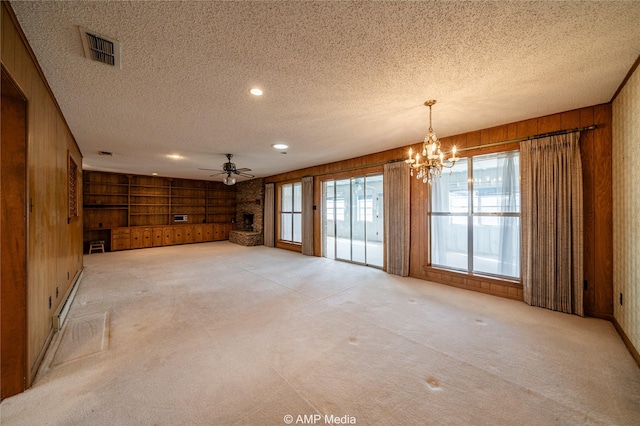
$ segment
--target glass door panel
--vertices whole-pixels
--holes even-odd
[[[383,179],[382,175],[371,176],[323,182],[322,236],[323,252],[324,257],[360,263],[383,268],[384,242],[383,236],[384,230],[383,205]]]
[[[383,210],[383,178],[381,174],[376,176],[371,176],[366,178],[366,201],[365,205],[366,231],[366,263],[374,266],[383,267],[384,246],[383,243],[384,223]]]
[[[366,231],[366,196],[365,179],[363,178],[355,178],[351,179],[351,233],[352,237],[351,242],[351,259],[353,262],[366,263],[365,231]]]
[[[323,248],[322,252],[324,257],[335,259],[336,255],[335,253],[336,241],[335,235],[336,223],[335,219],[336,215],[335,208],[335,181],[325,181],[323,184],[323,213],[322,222],[323,236],[322,240]]]

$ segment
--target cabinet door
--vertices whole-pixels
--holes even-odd
[[[184,242],[184,227],[180,226],[173,228],[173,244],[183,244]]]
[[[142,247],[147,248],[152,247],[153,245],[153,235],[152,228],[144,228],[142,231],[142,238],[143,236],[142,243]]]
[[[204,240],[204,236],[203,225],[195,225],[194,228],[194,242],[201,242]]]
[[[131,232],[131,248],[134,249],[142,248],[143,244],[143,240],[142,229],[132,229]]]
[[[229,224],[224,224],[221,231],[222,233],[222,238],[220,239],[227,240],[229,239],[229,232],[231,228],[231,225]]]
[[[165,245],[164,244],[163,232],[164,228],[160,227],[156,227],[158,228],[153,228],[153,247]]]
[[[214,229],[213,224],[204,224],[203,227],[204,236],[203,241],[214,241]]]
[[[214,241],[219,241],[223,239],[222,225],[217,223],[216,222],[213,226]]]
[[[192,226],[184,226],[184,243],[190,243],[194,242],[194,227]]]
[[[171,227],[164,227],[162,233],[163,231],[163,245],[173,245],[174,243],[174,229]]]

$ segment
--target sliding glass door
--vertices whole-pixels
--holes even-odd
[[[322,213],[323,247],[323,257],[342,260],[379,267],[383,266],[384,243],[383,238],[383,182],[382,175],[372,175],[339,180],[329,180],[323,182],[323,209]]]

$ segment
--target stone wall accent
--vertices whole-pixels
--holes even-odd
[[[236,226],[238,230],[245,231],[254,231],[259,232],[262,236],[263,230],[264,206],[264,191],[265,185],[263,177],[246,181],[236,183],[237,190],[236,197]],[[245,229],[244,222],[244,214],[253,214],[253,225],[252,229]]]
[[[231,230],[229,233],[229,242],[245,246],[254,246],[263,245],[263,233],[261,232],[242,231],[236,230]]]

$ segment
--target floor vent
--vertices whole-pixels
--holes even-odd
[[[120,43],[117,41],[79,27],[85,55],[88,58],[114,67],[121,68],[121,62],[120,58],[121,54]]]

